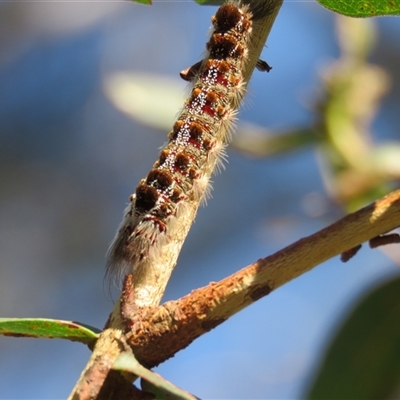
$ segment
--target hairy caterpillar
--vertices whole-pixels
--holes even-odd
[[[193,86],[191,93],[168,136],[169,140],[145,179],[141,180],[130,200],[130,204],[125,211],[124,219],[108,252],[107,273],[110,277],[119,280],[127,273],[132,273],[137,283],[146,268],[162,256],[163,248],[169,243],[180,229],[180,219],[186,216],[188,205],[200,202],[208,193],[210,176],[215,167],[224,157],[224,150],[235,120],[236,110],[245,90],[245,84],[242,73],[247,57],[248,47],[252,30],[252,16],[248,5],[242,5],[237,1],[232,1],[222,5],[212,18],[213,31],[206,45],[207,54],[204,59],[187,70],[182,72],[183,78],[192,82]],[[271,68],[264,61],[259,61],[259,68],[267,71]]]

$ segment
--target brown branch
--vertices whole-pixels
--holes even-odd
[[[144,307],[135,309],[135,315],[131,316],[129,324],[125,324],[127,342],[138,360],[147,367],[152,367],[166,360],[185,347],[198,337],[222,323],[234,314],[279,287],[327,260],[376,237],[384,234],[400,226],[400,188],[366,207],[345,217],[324,229],[310,236],[303,238],[282,250],[251,265],[219,282],[209,284],[176,301],[168,302],[158,307]],[[126,350],[124,336],[121,331],[117,337],[114,329],[102,333],[94,351],[101,355],[104,346],[111,360],[110,351]],[[124,303],[132,300],[128,292],[124,299]],[[111,338],[113,342],[104,344],[100,340],[106,341]],[[129,304],[125,304],[123,310],[129,310]],[[80,400],[85,397],[73,397]],[[127,381],[125,385],[132,386]]]
[[[85,369],[80,376],[79,383],[69,398],[75,400],[100,399],[113,399],[110,396],[113,392],[116,386],[120,387],[119,397],[113,397],[123,400],[131,398],[136,391],[131,384],[127,381],[118,373],[112,369],[115,360],[122,351],[130,351],[125,338],[120,330],[107,329],[101,333],[91,357]]]
[[[310,236],[304,238],[270,256],[260,260],[227,278],[194,291],[190,294],[176,301],[168,302],[159,307],[145,308],[132,318],[132,330],[127,336],[127,340],[139,362],[148,367],[153,367],[171,357],[178,351],[189,345],[193,340],[217,326],[234,314],[279,287],[327,260],[378,236],[390,231],[400,226],[400,188],[366,207],[345,217],[324,229]]]

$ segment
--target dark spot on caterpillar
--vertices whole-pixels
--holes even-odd
[[[208,151],[212,149],[211,148],[214,146],[215,142],[209,139],[204,139],[203,142],[203,146],[204,150]]]
[[[227,31],[233,28],[238,24],[242,17],[242,15],[236,6],[231,4],[224,4],[219,8],[214,17],[212,17],[212,22],[214,26],[216,31]]]
[[[236,77],[232,76],[229,78],[229,82],[230,86],[238,86],[240,82],[240,79]]]
[[[207,49],[209,50],[211,58],[222,59],[229,57],[233,57],[236,53],[235,49],[238,43],[237,39],[230,35],[225,35],[216,33],[212,35],[212,36],[207,44]]]
[[[236,29],[237,31],[242,32],[242,33],[250,30],[251,29],[252,23],[251,21],[247,19],[243,19],[241,25],[237,26]]]
[[[171,213],[169,208],[167,204],[165,203],[161,203],[157,209],[156,207],[155,213],[158,218],[163,219],[165,218]]]
[[[198,88],[194,88],[192,91],[192,93],[190,101],[194,100],[195,99],[202,93],[202,89]]]
[[[221,118],[227,113],[228,109],[224,107],[221,105],[216,109],[216,113],[220,119]]]
[[[243,56],[245,52],[245,50],[243,46],[239,44],[235,47],[235,49],[230,53],[230,57],[238,58]]]
[[[170,198],[172,202],[176,203],[181,199],[182,191],[180,189],[176,188],[175,187],[172,193]]]
[[[198,178],[199,174],[200,175],[196,169],[192,168],[190,168],[188,175],[191,180]]]
[[[155,206],[158,199],[159,195],[157,191],[154,187],[150,186],[143,182],[136,188],[136,198],[135,207],[140,210],[149,211]]]
[[[217,64],[217,69],[221,74],[225,74],[229,72],[230,71],[230,67],[229,65],[226,61],[222,60]]]
[[[210,90],[207,94],[206,99],[207,102],[211,104],[215,103],[216,101],[217,103],[218,98],[217,94],[215,92],[211,91]]]
[[[175,165],[178,170],[184,171],[188,168],[191,161],[189,157],[186,154],[182,153],[178,153],[176,156],[175,161]]]
[[[176,121],[171,132],[168,135],[168,136],[171,141],[175,140],[180,131],[183,127],[185,123],[183,120],[179,120],[177,121]]]
[[[156,168],[165,163],[166,160],[170,153],[171,152],[165,149],[161,151],[159,158],[159,160],[154,164],[154,168]]]
[[[152,169],[149,173],[146,180],[146,183],[160,189],[161,190],[163,190],[167,188],[171,185],[173,181],[173,176],[172,178],[171,173],[166,170],[154,169]]]
[[[190,135],[192,139],[197,140],[200,138],[203,132],[203,129],[201,125],[195,122],[192,122],[190,125]]]
[[[180,120],[176,121],[176,122],[173,127],[173,132],[176,133],[180,131],[185,124],[185,121],[181,120]]]

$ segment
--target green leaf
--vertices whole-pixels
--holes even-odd
[[[135,358],[132,354],[126,353],[122,353],[117,359],[114,364],[113,369],[120,370],[120,371],[138,376],[142,378],[142,389],[156,395],[155,400],[196,400],[197,398],[189,393],[177,387],[157,374],[143,367]]]
[[[185,85],[182,80],[170,78],[162,75],[135,71],[134,73],[116,73],[107,77],[104,84],[104,90],[107,96],[116,108],[142,123],[164,131],[169,130],[175,120],[176,114],[181,107],[184,100],[183,89]]]
[[[220,5],[224,3],[224,0],[195,0],[195,2],[201,5]]]
[[[317,0],[321,5],[337,13],[353,17],[370,17],[388,15],[400,15],[400,0],[326,0]]]
[[[93,327],[72,321],[54,320],[50,319],[20,318],[0,318],[0,335],[18,337],[44,338],[63,339],[80,342],[89,345],[96,341],[98,337],[99,329]]]
[[[238,150],[243,152],[253,157],[267,157],[301,149],[306,146],[314,145],[320,142],[318,135],[311,129],[306,127],[272,133],[265,129],[252,124],[242,122],[238,126],[231,145]]]
[[[141,4],[150,5],[152,4],[152,0],[130,0],[133,2],[139,3]]]
[[[400,385],[400,277],[387,283],[370,293],[356,308],[348,318],[331,344],[319,370],[315,381],[307,397],[309,399],[379,399],[398,398]]]
[[[371,162],[373,165],[374,170],[383,175],[390,176],[396,178],[400,178],[400,143],[393,141],[381,145],[376,147],[372,153]]]

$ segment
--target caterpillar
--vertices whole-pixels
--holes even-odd
[[[252,15],[248,6],[235,1],[231,1],[222,5],[211,19],[213,28],[210,38],[206,45],[207,53],[204,59],[187,70],[182,72],[183,78],[192,82],[193,86],[189,97],[186,101],[181,112],[168,136],[168,141],[146,178],[142,179],[130,199],[130,203],[125,211],[123,220],[108,252],[107,273],[111,278],[119,280],[127,273],[132,273],[136,281],[161,253],[164,246],[169,243],[180,228],[179,219],[184,218],[188,205],[206,199],[210,189],[209,181],[211,173],[225,157],[224,151],[234,124],[238,104],[245,92],[245,84],[242,73],[247,58],[248,48],[252,30]],[[259,61],[261,69],[268,70],[269,66],[264,61]]]

